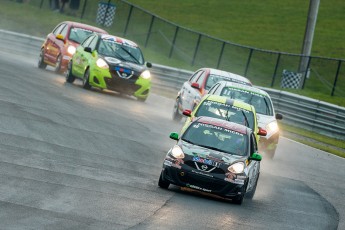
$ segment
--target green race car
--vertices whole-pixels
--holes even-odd
[[[147,67],[152,67],[151,63],[145,62],[143,55],[138,45],[130,40],[110,35],[95,33],[91,35],[80,44],[68,65],[66,77],[66,82],[73,83],[76,78],[82,79],[84,88],[89,89],[93,87],[115,91],[121,93],[135,96],[139,101],[145,101],[148,97],[151,86],[151,76]]]

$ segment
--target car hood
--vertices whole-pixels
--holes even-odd
[[[119,66],[123,68],[127,68],[133,70],[137,72],[142,72],[148,68],[144,65],[137,64],[130,62],[123,61],[119,59],[112,57],[103,56],[99,55],[107,62],[107,64],[111,67]]]
[[[235,155],[233,155],[226,153],[210,149],[189,143],[184,141],[180,141],[179,144],[185,155],[202,157],[203,158],[211,159],[217,162],[223,163],[229,165],[236,161],[242,160],[243,162],[246,158],[246,157]]]
[[[264,129],[266,129],[266,126],[270,123],[276,120],[274,116],[271,116],[260,114],[257,113],[258,126]]]

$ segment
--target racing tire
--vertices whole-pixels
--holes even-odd
[[[246,198],[253,199],[253,197],[254,197],[258,182],[259,176],[261,174],[258,174],[258,178],[257,176],[255,184],[253,188],[250,192],[246,193]]]
[[[71,83],[73,83],[75,81],[75,77],[72,73],[72,62],[69,62],[68,64],[66,76],[66,82]]]
[[[61,61],[62,63],[61,55],[59,55],[56,62],[55,69],[54,67],[54,72],[59,73],[61,70]]]
[[[239,205],[241,205],[243,202],[244,196],[243,195],[239,195],[237,196],[232,199],[232,203]]]
[[[158,183],[158,186],[165,189],[169,189],[168,188],[170,184],[168,181],[163,180],[162,176],[163,178],[162,172],[161,172]]]
[[[182,117],[182,116],[183,115],[179,114],[178,109],[178,104],[179,98],[176,98],[176,99],[173,110],[172,119],[177,122],[181,121]]]
[[[91,85],[89,83],[89,77],[90,73],[89,69],[87,69],[84,75],[83,82],[83,88],[89,90],[87,89],[91,89]]]
[[[44,69],[48,66],[47,65],[44,61],[44,49],[41,49],[41,50],[38,61],[38,68],[43,69]]]

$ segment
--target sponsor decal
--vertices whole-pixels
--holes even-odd
[[[202,191],[207,192],[211,192],[213,191],[208,189],[202,188],[200,187],[195,185],[187,184],[186,186],[190,188],[196,189]]]
[[[170,167],[172,166],[172,162],[167,160],[165,160],[163,164]]]
[[[220,163],[218,162],[216,162],[210,159],[207,159],[196,156],[194,156],[192,160],[195,162],[201,163],[206,165],[218,167],[219,169]],[[205,169],[203,168],[202,168],[203,170],[207,170],[207,166]]]
[[[213,125],[209,124],[201,123],[196,123],[198,124],[194,124],[193,127],[194,128],[204,127],[209,128],[216,129],[222,131],[229,132],[227,133],[235,134],[241,136],[243,136],[243,134],[239,132],[229,129],[218,126]],[[246,109],[245,111],[247,111]]]

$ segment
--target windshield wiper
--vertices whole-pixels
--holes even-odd
[[[133,63],[140,64],[139,60],[135,59],[137,58],[127,50],[121,46],[120,48],[127,53],[130,57],[134,59],[135,62]],[[126,60],[129,61],[131,60]]]
[[[241,110],[242,113],[245,119],[245,121],[247,125],[246,126],[250,128],[252,127],[249,126],[249,122],[243,110]]]

